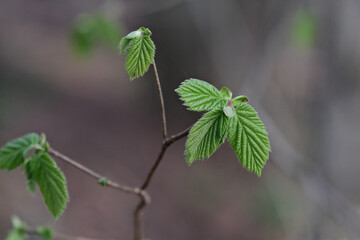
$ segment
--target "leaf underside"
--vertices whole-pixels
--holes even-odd
[[[204,81],[196,79],[189,79],[184,81],[176,91],[180,96],[180,99],[184,101],[184,105],[188,107],[189,110],[196,111],[208,111],[216,109],[222,109],[227,102],[222,93],[216,88],[212,85]]]

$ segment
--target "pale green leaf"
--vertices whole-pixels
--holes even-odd
[[[4,169],[11,170],[15,168],[24,163],[26,154],[32,149],[33,145],[38,144],[39,140],[39,136],[34,133],[32,133],[16,139],[12,141],[7,143],[5,146],[0,149],[0,169]]]
[[[30,162],[30,166],[32,177],[36,182],[39,187],[44,199],[45,203],[49,210],[56,219],[62,214],[66,207],[69,197],[67,189],[65,177],[54,161],[50,157],[47,153],[42,153],[33,157]]]
[[[196,79],[188,79],[181,83],[181,85],[175,91],[180,95],[180,99],[184,101],[184,105],[188,107],[189,110],[196,111],[207,111],[215,109],[221,109],[227,104],[227,100],[224,98],[222,93],[212,85],[204,81]]]
[[[223,87],[220,91],[224,99],[229,100],[231,100],[232,96],[232,92],[226,87]]]
[[[150,37],[152,32],[146,28],[142,27],[136,31],[132,32],[126,36],[120,41],[119,45],[119,49],[120,53],[124,54],[127,52],[125,67],[129,75],[131,80],[139,77],[144,75],[149,68],[150,64],[153,63],[155,55],[155,46],[153,42]]]
[[[37,230],[37,232],[42,239],[43,240],[53,240],[53,232],[51,228],[47,227],[39,227]]]
[[[25,240],[27,236],[26,237],[25,231],[23,231],[19,229],[14,228],[14,229],[11,230],[8,234],[6,238],[6,240]]]
[[[205,159],[210,157],[220,146],[224,142],[229,119],[223,112],[222,108],[221,110],[214,110],[207,113],[197,122],[195,124],[190,131],[186,143],[186,149],[185,153],[188,165],[192,164],[195,160],[200,159]]]
[[[233,117],[235,114],[235,108],[230,106],[225,106],[223,109],[224,114],[228,117]]]
[[[238,96],[233,99],[232,98],[232,103],[234,107],[235,107],[241,104],[241,103],[248,102],[248,98],[246,96],[240,95],[242,96]]]
[[[241,103],[236,109],[236,114],[230,119],[229,124],[228,135],[228,139],[237,156],[239,160],[245,168],[255,173],[259,176],[261,175],[261,172],[269,156],[270,148],[270,143],[268,138],[268,134],[262,122],[254,109],[249,105],[245,103]]]
[[[8,234],[6,238],[6,240],[22,240],[26,239],[26,226],[17,216],[13,216],[12,218],[12,222],[13,228]]]

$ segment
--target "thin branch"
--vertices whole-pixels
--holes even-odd
[[[158,155],[156,160],[148,174],[145,181],[144,182],[141,187],[141,190],[143,190],[147,189],[148,185],[149,185],[152,178],[156,170],[160,164],[167,149],[171,144],[184,137],[187,136],[189,131],[190,131],[191,127],[188,127],[188,128],[181,132],[166,139],[165,140],[162,145],[161,149]]]
[[[175,142],[188,135],[189,131],[190,131],[191,127],[188,127],[188,128],[181,132],[170,137],[165,139],[162,144],[161,149],[154,164],[151,169],[146,178],[140,189],[143,191],[145,191],[149,185],[156,170],[160,164],[167,149],[171,144]],[[134,214],[134,222],[135,226],[134,233],[134,239],[137,240],[141,240],[143,239],[143,235],[142,216],[144,212],[144,209],[148,203],[144,200],[146,199],[141,199],[141,200],[137,206],[135,211]]]
[[[162,90],[158,73],[158,71],[156,66],[155,59],[152,64],[153,66],[156,79],[157,86],[159,94],[160,101],[161,107],[162,122],[163,126],[163,139],[164,141],[167,137],[167,125],[166,120],[165,107],[164,100],[162,92]]]
[[[152,178],[155,172],[162,160],[165,152],[166,152],[168,146],[164,143],[163,145],[162,143],[162,147],[159,153],[155,162],[147,176],[145,181],[144,182],[141,187],[142,190],[145,190],[148,186],[149,185]]]
[[[78,169],[91,177],[95,179],[99,182],[101,180],[106,178],[92,170],[77,162],[66,156],[55,150],[51,148],[50,148],[48,152],[48,153],[57,158],[61,160]],[[146,192],[138,188],[131,187],[123,185],[120,184],[110,180],[106,180],[107,182],[107,186],[130,194],[141,195],[144,200],[149,201],[150,198]]]
[[[173,135],[170,137],[166,139],[165,143],[169,146],[173,143],[188,135],[190,130],[193,127],[191,126],[181,132],[177,134]]]
[[[56,240],[101,240],[99,239],[87,238],[83,237],[71,236],[66,235],[54,232],[53,235],[53,239]],[[38,229],[27,227],[26,232],[28,235],[39,236],[40,236],[37,230]]]

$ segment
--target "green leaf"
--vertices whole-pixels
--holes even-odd
[[[215,109],[221,109],[227,104],[227,100],[220,91],[210,84],[204,81],[196,79],[188,79],[181,83],[181,85],[175,91],[180,95],[180,99],[184,101],[184,105],[188,107],[189,110],[196,111],[207,111]]]
[[[41,236],[42,240],[52,240],[53,238],[53,232],[51,228],[45,227],[41,227],[37,229],[37,233]]]
[[[36,189],[36,182],[34,178],[33,179],[33,175],[31,167],[31,162],[32,158],[28,158],[25,162],[24,164],[24,168],[23,168],[27,182],[27,186],[28,190],[32,193],[34,193]]]
[[[315,45],[318,33],[318,22],[315,15],[308,11],[299,11],[296,15],[293,22],[292,37],[295,44],[306,47],[311,47]]]
[[[22,240],[26,239],[26,226],[18,217],[14,216],[13,218],[12,216],[12,222],[13,228],[9,233],[6,238],[6,240]]]
[[[84,56],[90,53],[98,43],[104,43],[110,46],[115,48],[120,37],[120,28],[116,22],[112,19],[105,16],[106,15],[95,13],[97,14],[83,14],[78,17],[75,21],[72,27],[71,34],[71,41],[72,47],[75,53],[79,54]]]
[[[222,109],[220,110],[214,110],[207,113],[193,126],[189,133],[188,138],[186,142],[186,149],[185,153],[188,165],[191,165],[195,160],[200,159],[205,159],[210,157],[220,146],[224,141],[226,136],[226,132],[228,124],[229,118],[225,116]]]
[[[240,95],[242,96],[238,96],[233,99],[232,98],[232,103],[234,107],[235,107],[241,104],[241,103],[248,102],[248,98],[246,96]]]
[[[143,32],[141,28],[137,30],[130,33],[126,36],[122,38],[119,44],[118,48],[121,54],[125,54],[127,51],[129,47],[132,40],[137,37],[141,37],[143,34]]]
[[[18,229],[12,229],[9,233],[6,238],[6,240],[25,240],[26,238],[26,236],[25,231],[22,231]]]
[[[269,156],[269,152],[271,151],[270,144],[268,137],[268,134],[262,122],[254,109],[249,105],[245,103],[241,103],[236,109],[236,113],[234,117],[230,118],[229,124],[228,135],[228,139],[238,158],[244,167],[260,176],[263,168]]]
[[[33,157],[29,162],[30,166],[30,170],[33,178],[36,182],[39,187],[45,201],[45,203],[49,210],[56,219],[62,214],[66,207],[69,197],[67,189],[65,176],[63,174],[56,164],[47,153],[41,153]]]
[[[0,169],[5,169],[10,170],[14,169],[23,163],[24,163],[26,154],[32,149],[33,145],[38,144],[39,140],[39,136],[34,133],[32,133],[16,139],[12,141],[7,143],[4,147],[0,149]]]
[[[229,100],[231,100],[232,96],[232,92],[226,87],[223,87],[220,91],[224,99]]]
[[[150,65],[154,60],[155,54],[155,46],[153,42],[150,37],[152,32],[147,28],[141,27],[136,31],[132,32],[126,36],[120,41],[119,48],[120,53],[124,54],[127,52],[126,62],[125,66],[131,80],[139,77],[144,75],[148,69]]]

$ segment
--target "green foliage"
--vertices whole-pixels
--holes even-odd
[[[261,171],[264,166],[269,155],[270,149],[270,145],[267,132],[263,124],[258,116],[256,112],[250,105],[243,103],[238,106],[236,110],[236,114],[230,119],[228,133],[228,139],[238,158],[244,167],[249,170],[261,176]]]
[[[43,240],[53,240],[53,232],[51,228],[45,227],[39,227],[38,229],[37,227],[37,232],[42,239]]]
[[[311,47],[315,44],[318,32],[318,23],[316,18],[311,12],[305,11],[299,11],[296,15],[294,19],[293,26],[293,39],[296,44],[299,45],[307,47]]]
[[[146,73],[149,68],[150,64],[153,63],[155,55],[155,46],[153,42],[150,37],[152,33],[149,29],[142,27],[137,30],[130,33],[121,40],[118,47],[121,54],[125,54],[127,53],[125,66],[131,80],[142,76]]]
[[[45,201],[46,206],[56,219],[63,213],[69,200],[65,177],[56,164],[47,153],[41,153],[29,159],[29,167],[32,177],[36,182],[39,187]]]
[[[113,20],[99,13],[100,14],[91,14],[81,15],[76,19],[72,28],[71,35],[71,44],[73,49],[75,53],[80,55],[85,56],[91,53],[97,44],[101,43],[109,45],[111,48],[115,48],[120,37],[120,28],[117,23]]]
[[[39,136],[37,134],[31,133],[29,134],[24,136],[16,139],[7,143],[5,146],[0,149],[0,169],[12,170],[24,163],[26,154],[32,149],[33,145],[38,144],[39,140]]]
[[[256,112],[251,106],[247,104],[248,98],[244,96],[239,96],[231,99],[232,95],[230,90],[224,87],[220,91],[207,82],[195,79],[190,79],[184,81],[176,91],[177,91],[184,103],[190,110],[199,111],[209,110],[190,130],[186,144],[185,156],[189,165],[198,159],[204,159],[208,158],[217,150],[227,137],[239,160],[245,168],[255,173],[259,176],[269,156],[270,146],[268,135],[264,126]]]
[[[27,238],[26,233],[26,225],[23,223],[21,221],[18,217],[14,216],[12,219],[13,228],[8,234],[6,238],[6,240],[23,240]]]
[[[193,163],[196,159],[205,159],[211,156],[220,146],[224,142],[226,135],[226,130],[228,123],[229,118],[224,115],[222,110],[212,110],[204,115],[198,122],[194,125],[189,133],[188,139],[186,143],[186,158],[189,165]]]
[[[235,107],[239,105],[244,102],[248,102],[248,98],[245,96],[242,95],[238,96],[231,100],[234,107]]]
[[[37,134],[31,133],[7,143],[0,151],[0,169],[4,169],[11,170],[23,164],[23,169],[27,182],[28,189],[31,193],[35,193],[36,185],[38,185],[48,208],[55,218],[57,218],[61,215],[65,208],[69,198],[66,186],[66,180],[63,174],[57,166],[55,162],[51,159],[47,152],[49,148],[49,144],[46,140],[46,136],[42,134],[41,140]],[[32,156],[25,158],[32,149]],[[16,235],[15,231],[12,235]]]
[[[34,193],[36,189],[36,182],[33,176],[33,172],[31,168],[31,162],[32,158],[28,158],[25,162],[24,165],[24,169],[23,167],[24,172],[27,182],[27,186],[28,190],[32,193]]]
[[[231,94],[230,90],[225,90],[228,88],[223,88],[221,92],[212,85],[204,81],[196,79],[191,78],[182,82],[180,86],[175,91],[180,95],[180,99],[184,101],[184,105],[188,107],[188,110],[197,111],[208,111],[218,109],[222,109],[227,102],[230,95],[231,99]]]
[[[28,235],[27,232],[28,228],[25,223],[22,222],[18,217],[14,216],[13,218],[12,216],[12,223],[13,227],[11,231],[9,233],[6,238],[6,240],[23,240],[28,239]],[[36,232],[42,240],[53,240],[53,232],[51,228],[45,227],[37,227]],[[34,230],[30,231],[33,232],[33,231]]]
[[[220,91],[224,99],[229,100],[231,100],[232,96],[232,92],[226,87],[223,87]]]

